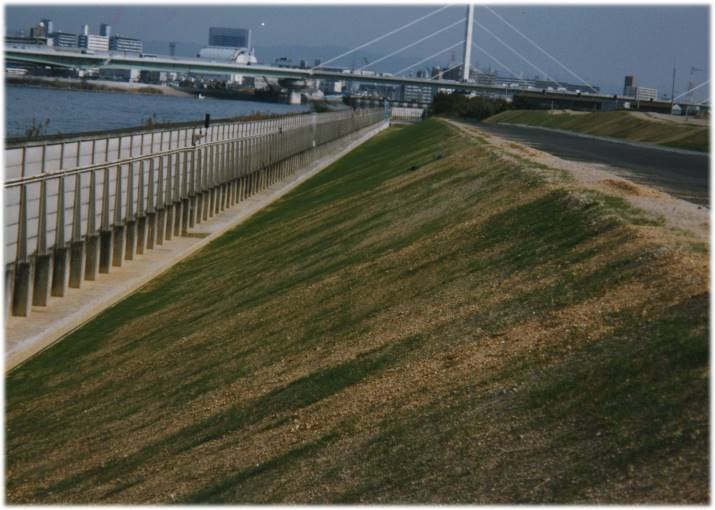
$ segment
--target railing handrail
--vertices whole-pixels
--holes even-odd
[[[202,142],[195,145],[189,145],[118,159],[56,171],[49,172],[43,171],[37,175],[19,177],[5,180],[3,184],[5,189],[16,187],[20,185],[33,183],[102,169],[111,166],[118,166],[184,152],[191,151],[201,148],[226,143],[258,139],[270,134],[279,134],[302,128],[306,124],[288,126],[266,133],[259,133],[252,135],[243,134],[242,136]],[[338,112],[314,113],[315,117],[320,125],[333,120],[343,120],[351,116],[355,116],[356,112],[351,110]],[[57,143],[17,147],[5,150],[25,150],[36,147],[45,147],[49,145],[60,145],[64,143],[75,143],[84,141],[103,140],[116,137],[100,137],[96,139],[55,141]],[[236,122],[233,124],[246,124],[273,121],[292,117],[287,116],[270,119]],[[162,133],[168,131],[160,130],[153,132],[137,133],[131,136]],[[228,123],[215,125],[228,125]],[[361,112],[356,115],[363,115]],[[332,115],[332,119],[327,117]]]
[[[50,179],[74,175],[78,173],[83,173],[95,170],[100,170],[109,166],[118,166],[165,156],[173,154],[191,151],[201,148],[221,144],[239,141],[243,141],[262,138],[266,134],[257,134],[246,136],[230,138],[199,143],[199,144],[162,150],[157,152],[136,155],[121,159],[112,160],[68,169],[50,172],[42,172],[36,175],[21,177],[7,180],[3,183],[5,188],[9,188],[24,184],[28,184],[41,181],[45,179]],[[285,131],[270,133],[268,134],[282,134],[301,127],[302,126],[294,126]]]
[[[67,137],[48,140],[31,140],[14,142],[5,146],[5,150],[14,150],[26,148],[34,148],[52,145],[58,145],[62,143],[80,143],[106,139],[156,134],[180,130],[200,128],[204,126],[204,121],[190,121],[186,123],[178,123],[174,126],[166,126],[142,130],[122,132],[114,132],[110,131],[94,136],[74,136],[68,135]],[[265,122],[293,118],[304,118],[314,116],[324,116],[340,114],[349,114],[354,113],[354,110],[342,110],[333,112],[308,112],[300,114],[290,114],[280,115],[266,119],[248,120],[237,119],[233,120],[229,119],[219,119],[210,121],[212,126],[219,126]]]

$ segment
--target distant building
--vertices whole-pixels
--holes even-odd
[[[210,46],[201,49],[197,55],[198,58],[216,61],[233,62],[239,64],[256,64],[257,62],[256,58],[249,52],[247,48],[219,47],[214,47]]]
[[[50,35],[53,34],[54,30],[53,21],[49,19],[43,19],[41,20],[44,25],[46,35]]]
[[[442,79],[448,80],[461,81],[463,74],[462,70],[463,66],[459,65],[455,67],[447,70],[442,73]]]
[[[104,24],[100,24],[100,35],[106,37],[111,38],[111,27],[109,24],[103,23]]]
[[[54,47],[65,48],[78,47],[78,38],[77,34],[68,33],[62,32],[53,32],[52,37]]]
[[[653,88],[645,87],[635,87],[635,96],[636,100],[641,101],[648,101],[652,100],[654,101],[658,99],[657,93],[657,89]]]
[[[44,46],[48,45],[48,39],[44,37],[34,37],[12,36],[5,36],[5,46]]]
[[[250,48],[251,39],[251,31],[246,29],[240,28],[210,27],[209,34],[209,46],[227,47],[236,48]]]
[[[45,26],[43,22],[41,22],[36,26],[31,28],[30,31],[30,37],[35,38],[39,38],[46,37],[47,33],[46,32]]]
[[[81,34],[78,38],[78,46],[81,48],[86,48],[87,50],[98,51],[103,51],[105,52],[109,50],[109,41],[107,37],[98,35],[90,34]]]
[[[630,75],[625,77],[623,95],[627,97],[635,97],[636,85],[635,76]]]
[[[290,58],[286,57],[279,57],[274,60],[273,65],[275,67],[292,68],[297,67],[292,61]]]
[[[428,86],[408,85],[401,85],[401,99],[406,102],[431,103],[433,99],[433,87]]]
[[[113,51],[132,53],[143,53],[143,41],[140,40],[119,35],[109,37],[109,49]]]

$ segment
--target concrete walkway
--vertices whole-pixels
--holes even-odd
[[[109,307],[138,289],[149,281],[224,233],[240,224],[257,212],[281,197],[387,127],[385,123],[369,130],[356,140],[346,144],[342,150],[318,160],[308,167],[256,194],[192,229],[187,237],[176,237],[130,261],[125,261],[121,267],[115,268],[108,274],[101,274],[96,281],[83,281],[81,289],[69,289],[66,297],[51,297],[47,307],[33,307],[29,317],[8,317],[5,322],[5,370],[8,371],[65,336]]]

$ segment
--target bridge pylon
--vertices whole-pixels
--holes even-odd
[[[463,76],[462,77],[463,81],[468,81],[470,74],[471,51],[473,31],[473,26],[474,4],[468,4],[467,9],[466,27],[465,31],[464,50]]]

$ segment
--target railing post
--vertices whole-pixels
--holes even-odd
[[[154,249],[156,234],[156,213],[154,205],[154,157],[149,160],[148,182],[147,191],[147,200],[146,221],[147,225],[146,246],[147,249]],[[152,135],[152,149],[153,147],[153,133]]]
[[[189,160],[190,154],[193,155],[193,151],[184,151],[183,174],[180,199],[182,212],[181,231],[181,235],[186,235],[188,234],[190,219],[189,220],[190,212],[189,182]]]
[[[81,187],[82,183],[81,174],[77,173],[75,177],[75,182],[73,212],[72,235],[70,246],[70,260],[69,283],[70,288],[80,288],[85,272],[85,242],[82,238],[81,227]]]
[[[172,192],[172,154],[168,154],[167,159],[165,185],[165,189],[164,206],[166,210],[166,219],[164,227],[164,236],[165,240],[171,240],[173,237],[174,210]]]
[[[27,189],[25,184],[21,184],[20,188],[18,222],[18,233],[12,301],[12,315],[19,316],[28,316],[31,312],[33,272],[33,266],[29,260],[27,254]],[[26,154],[26,149],[23,147],[22,160],[22,168],[21,175],[23,178],[25,174]]]
[[[112,256],[114,249],[114,236],[110,219],[110,185],[109,181],[110,177],[110,167],[104,167],[103,184],[102,209],[101,221],[100,242],[99,273],[109,273],[112,265]]]
[[[173,193],[174,211],[174,235],[177,236],[181,235],[182,208],[181,193],[181,152],[177,152],[175,155],[175,167],[174,176],[175,180]]]
[[[44,178],[40,183],[40,189],[38,213],[37,248],[35,256],[34,275],[34,282],[32,294],[32,305],[39,306],[46,306],[49,302],[52,273],[52,253],[47,250],[47,184]]]
[[[188,228],[193,228],[197,221],[196,215],[197,207],[196,185],[197,173],[197,166],[200,167],[200,148],[196,147],[191,151],[191,161],[188,194],[189,205]]]
[[[96,173],[94,169],[90,172],[89,193],[89,197],[87,211],[87,224],[85,252],[85,262],[84,279],[90,281],[96,280],[98,269],[99,271],[100,249],[100,236],[96,230]]]
[[[128,164],[127,180],[126,211],[124,220],[125,230],[125,252],[124,256],[125,260],[133,260],[136,247],[136,220],[134,204],[134,167],[135,163],[133,161]]]
[[[58,179],[58,189],[56,219],[56,224],[55,243],[53,251],[53,266],[51,296],[62,297],[65,295],[68,282],[69,251],[67,250],[65,238],[65,177],[61,175]]]
[[[137,200],[136,223],[136,253],[139,255],[144,253],[146,240],[146,224],[145,201],[145,185],[144,181],[145,167],[145,160],[141,159],[139,163],[139,174],[137,180]]]
[[[215,167],[214,163],[215,161],[215,148],[213,144],[208,147],[208,164],[206,170],[206,185],[207,189],[206,206],[207,210],[204,215],[204,220],[213,217],[213,213],[215,200],[215,195],[214,191],[215,181],[214,175]]]
[[[116,165],[116,172],[114,210],[113,233],[113,247],[112,266],[121,267],[123,262],[125,245],[125,230],[124,219],[122,215],[122,169],[121,165]]]

